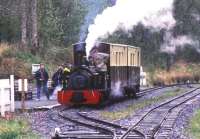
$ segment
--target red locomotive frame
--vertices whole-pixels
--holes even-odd
[[[88,104],[95,105],[100,103],[102,99],[102,95],[101,91],[97,90],[83,90],[82,93],[83,91],[83,95],[84,101],[80,103],[82,104]],[[74,103],[71,101],[74,93],[76,92],[72,90],[61,90],[63,91],[59,91],[58,94],[58,102],[63,105],[74,104],[78,104],[78,102],[75,103],[74,101]]]

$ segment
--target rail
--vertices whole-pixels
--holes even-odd
[[[189,91],[184,94],[169,100],[169,101],[163,103],[151,109],[143,116],[141,118],[137,123],[136,121],[136,124],[130,127],[120,138],[120,139],[124,139],[129,135],[131,131],[135,129],[136,127],[137,126],[150,114],[155,110],[164,106],[171,103],[172,102],[188,95],[189,95],[199,89],[200,87],[194,89],[190,91]],[[191,96],[192,97],[189,97],[183,101],[182,101],[179,103],[173,106],[169,109],[167,111],[160,123],[158,124],[156,129],[152,136],[154,137],[154,136],[157,132],[158,131],[160,126],[165,120],[165,119],[172,110],[177,107],[190,100],[199,95],[200,95],[200,92],[196,94]],[[146,138],[147,138],[145,134],[142,135]]]

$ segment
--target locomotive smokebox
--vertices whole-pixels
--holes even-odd
[[[73,45],[74,51],[73,49],[74,53],[74,65],[77,66],[85,65],[86,63],[86,43],[78,43]]]

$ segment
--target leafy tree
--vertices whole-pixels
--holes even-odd
[[[0,42],[4,41],[7,42],[13,42],[13,43],[20,39],[20,19],[18,17],[14,16],[0,16]]]
[[[185,47],[181,49],[180,46],[176,51],[176,56],[175,54],[176,60],[183,60],[187,62],[194,62],[198,63],[200,58],[200,53],[196,50],[197,49],[189,45],[186,45]]]

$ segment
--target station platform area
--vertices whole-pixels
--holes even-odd
[[[46,97],[47,96],[42,96],[39,101],[35,99],[31,100],[26,100],[25,103],[25,108],[26,110],[39,109],[50,109],[54,107],[59,106],[59,102],[58,104],[56,97],[51,97],[49,101]],[[15,109],[18,110],[22,109],[22,102],[20,101],[15,101]]]

